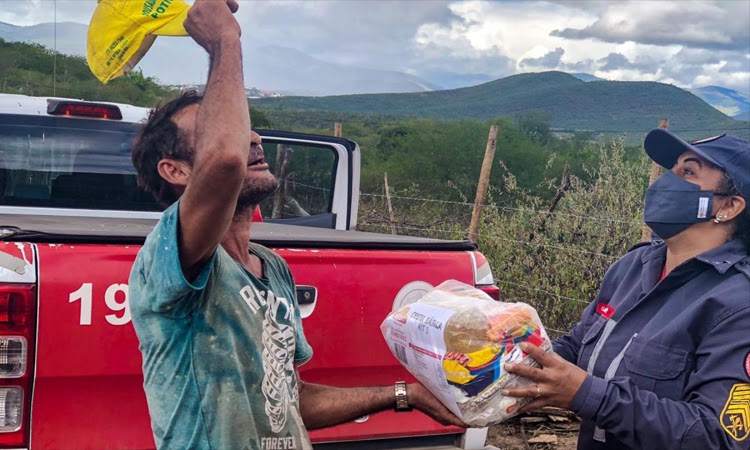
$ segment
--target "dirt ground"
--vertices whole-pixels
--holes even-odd
[[[527,416],[513,418],[503,423],[491,427],[488,434],[487,443],[503,450],[576,450],[578,431],[580,423],[576,417],[568,417],[566,421],[561,419],[553,420],[547,415],[535,414]],[[556,440],[556,443],[534,443],[534,438],[550,441]]]

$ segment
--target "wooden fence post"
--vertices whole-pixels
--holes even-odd
[[[282,144],[277,144],[276,171],[276,175],[279,181],[279,187],[274,195],[274,200],[271,218],[276,219],[281,218],[283,208],[286,202],[287,188],[287,180],[289,165],[291,161],[291,157],[292,149]]]
[[[479,181],[468,234],[471,240],[478,242],[481,217],[486,196],[489,186],[489,179],[496,149],[496,145],[499,128],[499,125],[492,125],[490,128],[486,145],[485,153],[481,169]]]
[[[342,137],[342,123],[340,122],[335,122],[334,127],[334,136],[337,137]]]
[[[661,166],[655,162],[652,162],[649,180],[649,186],[657,180],[661,174]],[[651,230],[648,226],[644,225],[642,232],[642,242],[649,242],[651,239]],[[660,118],[659,121],[658,127],[662,129],[668,129],[669,125],[669,118]]]
[[[389,184],[388,182],[387,173],[384,173],[384,186],[389,216],[389,220],[390,224],[391,234],[395,235],[396,234],[395,222],[395,218],[394,214],[391,200]]]

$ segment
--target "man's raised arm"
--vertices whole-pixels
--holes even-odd
[[[188,277],[195,276],[212,255],[228,228],[234,215],[238,197],[246,175],[249,151],[251,146],[249,109],[244,87],[240,38],[240,28],[232,13],[239,8],[234,0],[197,0],[189,12],[185,27],[192,38],[207,51],[210,57],[210,74],[203,98],[195,118],[185,118],[185,122],[194,124],[195,135],[191,137],[195,151],[192,171],[180,204],[179,216],[180,224],[180,260],[183,271]],[[176,119],[178,126],[182,120]]]

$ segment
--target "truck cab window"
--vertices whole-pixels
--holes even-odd
[[[83,210],[162,211],[152,196],[137,187],[135,171],[131,161],[131,147],[139,126],[133,123],[40,116],[0,114],[0,206],[79,209]],[[264,220],[313,226],[334,227],[333,200],[338,158],[333,148],[322,145],[287,143],[270,138],[263,141],[269,169],[280,179],[280,189],[260,205]]]
[[[271,172],[275,174],[279,180],[279,189],[260,205],[264,218],[273,219],[290,219],[327,214],[331,213],[335,175],[335,171],[337,166],[336,155],[332,149],[328,147],[307,145],[291,145],[283,143],[277,143],[270,139],[264,141],[265,158]]]
[[[0,205],[13,206],[106,210],[159,211],[159,207],[150,196],[137,187],[135,173],[130,159],[131,145],[136,129],[133,124],[111,124],[106,122],[22,116],[1,116],[0,121],[0,193]]]

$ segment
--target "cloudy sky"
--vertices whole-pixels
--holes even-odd
[[[688,88],[710,85],[719,85],[745,92],[750,92],[750,0],[607,1],[585,0],[534,1],[354,0],[334,1],[254,0],[241,2],[238,17],[243,29],[243,40],[259,45],[275,45],[297,49],[320,60],[361,67],[401,71],[440,85],[449,87],[518,73],[557,70],[588,73],[611,80],[636,81],[644,80],[665,82]],[[0,21],[18,25],[29,25],[54,21],[53,0],[0,0]],[[57,0],[57,20],[87,23],[96,4],[95,0]],[[202,75],[199,69],[181,69],[184,75],[199,80]]]

